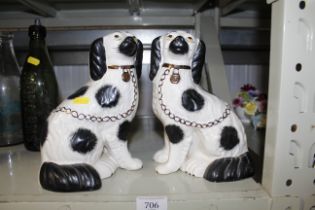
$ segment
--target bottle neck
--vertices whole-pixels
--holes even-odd
[[[0,73],[1,75],[5,74],[10,75],[19,75],[19,69],[14,52],[12,39],[13,38],[0,36]]]
[[[30,41],[29,46],[29,50],[28,57],[30,56],[40,60],[41,66],[43,65],[47,67],[48,65],[51,69],[53,67],[49,54],[48,49],[46,44],[45,39],[35,39],[31,38]],[[39,67],[38,65],[37,67]]]
[[[51,63],[49,55],[47,46],[45,40],[46,39],[32,39],[31,37],[29,45],[29,56],[31,56],[41,60],[45,60]]]
[[[14,55],[13,46],[12,39],[0,37],[0,47],[1,53],[0,51],[1,55],[5,54],[14,56],[12,55]]]
[[[30,53],[34,52],[35,53],[39,51],[45,50],[46,52],[47,48],[46,43],[44,39],[30,39],[29,46]]]

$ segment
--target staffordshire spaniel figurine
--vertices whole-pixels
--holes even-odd
[[[135,115],[138,105],[139,96],[138,83],[141,73],[143,48],[142,43],[133,35],[123,32],[116,32],[94,40],[91,46],[89,64],[91,81],[64,100],[49,116],[47,124],[47,138],[42,142],[41,151],[42,163],[39,176],[41,186],[47,190],[63,192],[86,191],[95,190],[101,188],[101,180],[111,176],[118,167],[130,170],[136,170],[142,167],[141,160],[133,158],[127,149],[127,135],[130,124]]]
[[[160,174],[167,174],[175,172],[179,169],[187,173],[197,177],[202,177],[209,181],[218,182],[233,181],[243,179],[252,176],[254,171],[251,159],[248,151],[246,137],[242,123],[232,111],[230,106],[225,102],[201,88],[198,84],[201,78],[201,74],[205,58],[205,45],[203,41],[183,31],[175,31],[154,39],[152,43],[151,54],[151,61],[150,78],[153,82],[153,111],[164,127],[164,138],[165,144],[163,149],[157,152],[154,156],[154,160],[159,164],[155,170]]]

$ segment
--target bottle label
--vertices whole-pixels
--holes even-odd
[[[40,64],[40,60],[37,58],[30,56],[27,58],[27,62],[33,65],[38,66]]]

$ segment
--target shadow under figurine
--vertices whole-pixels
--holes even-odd
[[[47,190],[64,192],[85,191],[95,190],[101,188],[101,179],[110,177],[115,171],[119,167],[129,170],[136,170],[142,167],[142,160],[132,158],[127,147],[127,134],[130,123],[134,117],[137,109],[139,96],[137,81],[141,74],[143,48],[142,43],[131,34],[123,32],[115,32],[94,41],[90,48],[90,57],[89,64],[91,81],[64,100],[49,116],[47,138],[42,144],[41,151],[42,163],[39,176],[41,186]]]
[[[232,111],[229,105],[215,96],[202,89],[199,85],[200,79],[205,57],[205,45],[202,41],[183,31],[176,31],[157,38],[153,40],[151,50],[151,61],[150,78],[153,82],[153,111],[162,123],[164,127],[164,136],[165,144],[163,149],[157,152],[154,156],[154,160],[160,164],[156,167],[156,171],[160,174],[168,174],[180,170],[197,177],[202,177],[209,181],[218,182],[233,181],[243,179],[251,176],[255,173],[248,151],[246,137],[242,123]]]

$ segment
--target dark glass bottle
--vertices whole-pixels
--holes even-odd
[[[35,24],[30,26],[29,29],[28,34],[30,38],[29,52],[23,67],[21,77],[21,100],[22,110],[23,128],[24,142],[26,149],[33,151],[39,151],[41,142],[45,140],[47,133],[47,119],[50,113],[58,104],[58,88],[56,78],[45,41],[46,33],[46,28],[40,24],[39,19],[35,19]]]

